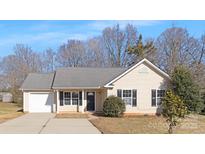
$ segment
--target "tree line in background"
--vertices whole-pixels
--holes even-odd
[[[1,72],[0,80],[1,90],[9,90],[13,93],[15,101],[18,101],[16,96],[20,93],[18,89],[28,74],[32,72],[52,72],[59,67],[127,67],[139,61],[144,58],[146,58],[163,70],[169,74],[171,74],[177,66],[182,66],[191,72],[193,78],[197,85],[199,85],[201,90],[205,89],[205,35],[202,34],[200,38],[196,38],[190,35],[186,29],[178,27],[172,27],[167,29],[159,35],[156,39],[150,38],[143,39],[143,36],[139,34],[135,26],[128,24],[123,30],[118,24],[112,27],[108,27],[103,30],[101,35],[84,41],[78,40],[68,40],[67,43],[60,45],[59,49],[56,51],[50,48],[41,53],[35,51],[29,46],[22,44],[17,44],[14,48],[14,54],[2,58],[0,64]]]

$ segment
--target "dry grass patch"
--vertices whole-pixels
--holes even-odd
[[[88,114],[84,113],[60,113],[56,115],[56,118],[88,118]]]
[[[113,133],[118,134],[146,134],[166,134],[168,126],[165,119],[161,116],[133,116],[129,117],[116,118],[104,117],[99,117],[98,119],[94,119],[90,120],[101,132],[111,134]],[[176,129],[174,129],[174,133],[188,133],[186,134],[193,133],[205,133],[205,116],[197,115],[189,115],[186,119],[182,120],[182,121]]]
[[[0,102],[0,123],[7,121],[7,120],[15,118],[24,114],[22,111],[22,108],[17,105],[18,104],[10,103],[6,103]]]

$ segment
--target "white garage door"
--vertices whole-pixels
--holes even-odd
[[[29,112],[52,112],[52,106],[54,101],[54,97],[53,93],[30,93],[29,98]]]

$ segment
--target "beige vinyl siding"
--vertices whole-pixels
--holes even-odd
[[[113,95],[117,95],[117,89],[137,89],[137,107],[127,106],[126,107],[126,112],[131,113],[156,113],[157,111],[157,107],[152,107],[151,104],[151,89],[166,89],[170,80],[166,77],[164,77],[157,72],[151,67],[145,63],[143,63],[113,83],[114,87],[115,88],[109,89],[108,90],[108,96]]]
[[[101,89],[103,90],[98,90],[96,93],[96,97],[97,95],[96,100],[96,112],[102,112],[103,110],[103,105],[104,101],[107,97],[107,89]]]

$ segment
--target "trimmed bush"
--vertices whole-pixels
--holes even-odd
[[[118,117],[123,114],[123,113],[125,110],[125,104],[121,98],[114,96],[109,96],[109,98],[108,96],[104,102],[103,107],[103,111],[105,115],[105,116],[114,117]]]

